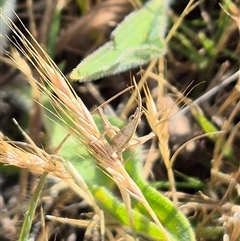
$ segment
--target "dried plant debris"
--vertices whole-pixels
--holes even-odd
[[[127,228],[108,215],[102,214],[97,203],[82,182],[80,188],[75,186],[81,181],[68,159],[60,158],[54,150],[58,151],[51,142],[46,123],[55,116],[45,118],[41,105],[36,113],[33,106],[49,96],[57,107],[57,118],[64,114],[67,131],[77,138],[78,144],[68,151],[68,157],[81,146],[88,150],[97,158],[91,159],[84,153],[77,157],[77,165],[80,159],[97,166],[98,171],[102,170],[108,175],[107,182],[113,188],[114,198],[120,197],[119,190],[125,194],[125,201],[129,195],[146,205],[144,198],[145,193],[138,188],[124,167],[129,167],[127,157],[131,158],[140,144],[151,137],[144,149],[137,153],[136,163],[144,161],[144,175],[149,177],[152,186],[173,201],[175,205],[189,220],[198,241],[216,241],[223,240],[240,241],[240,172],[239,168],[240,152],[240,134],[239,17],[238,0],[222,1],[220,6],[218,0],[196,2],[169,39],[165,57],[146,66],[125,73],[107,77],[92,83],[73,84],[81,99],[75,93],[64,75],[68,75],[81,60],[108,40],[111,33],[126,15],[135,9],[141,1],[135,0],[62,1],[22,0],[17,2],[16,13],[41,45],[53,59],[44,54],[34,41],[27,42],[29,36],[17,17],[14,21],[27,39],[22,44],[16,33],[10,31],[8,36],[12,41],[4,40],[7,56],[1,52],[0,63],[0,127],[2,132],[0,142],[0,158],[2,163],[0,167],[0,239],[4,241],[17,240],[30,202],[38,183],[39,175],[46,171],[50,173],[40,198],[30,234],[29,240],[72,240],[133,240],[134,227]],[[132,89],[112,102],[107,106],[103,105],[96,116],[99,120],[103,119],[99,128],[92,116],[91,110],[131,84],[133,74],[136,80]],[[183,10],[190,1],[175,1],[170,5],[168,30],[180,19]],[[37,144],[30,144],[12,118],[30,135],[35,127],[40,123],[37,133],[41,141]],[[118,127],[113,120],[115,117],[108,118],[109,113],[119,116],[123,112],[125,123]],[[22,195],[23,184],[18,178],[23,174],[26,178],[25,187],[26,194]],[[9,48],[11,44],[16,45],[25,57],[20,56],[17,52]],[[126,222],[131,223],[131,212],[125,212]],[[138,134],[140,124],[143,140],[135,135],[136,130]],[[19,75],[16,65],[25,73],[26,77]],[[63,138],[58,128],[58,145]],[[41,92],[36,91],[33,82],[38,84]],[[84,166],[84,171],[90,177],[92,173]],[[25,168],[31,170],[31,174],[27,177]],[[100,201],[105,199],[109,192],[102,198],[99,191]],[[60,74],[55,62],[64,73]],[[47,88],[43,84],[43,80],[48,81]],[[121,188],[113,184],[114,178]],[[28,80],[34,87],[29,89]],[[143,210],[140,204],[136,209]],[[44,93],[43,99],[37,97]],[[173,218],[169,215],[170,223]]]

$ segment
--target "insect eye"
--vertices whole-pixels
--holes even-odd
[[[133,119],[134,121],[135,115],[130,115],[128,119],[128,122],[131,122]]]

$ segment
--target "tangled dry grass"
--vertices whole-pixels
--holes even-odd
[[[126,106],[121,112],[126,116],[139,105],[139,93],[143,87],[144,109],[147,121],[140,123],[139,132],[145,135],[152,130],[156,136],[151,145],[145,147],[148,154],[143,169],[144,176],[153,181],[168,180],[166,194],[191,220],[198,240],[218,240],[227,239],[237,241],[240,236],[239,230],[240,220],[239,197],[240,192],[239,179],[239,146],[240,140],[239,107],[239,61],[237,57],[239,53],[239,22],[236,2],[231,1],[230,8],[226,13],[225,7],[219,15],[224,16],[216,20],[214,15],[211,15],[211,9],[217,12],[222,10],[213,2],[208,11],[205,4],[197,2],[194,6],[203,16],[203,22],[199,20],[199,14],[193,11],[187,19],[171,39],[166,59],[161,58],[158,62],[154,61],[144,70],[136,76],[138,84],[127,102],[128,97],[124,94],[112,104],[116,110]],[[27,80],[32,86],[34,103],[31,107],[30,120],[28,127],[28,135],[24,134],[29,144],[20,144],[1,136],[1,162],[28,169],[37,174],[48,172],[54,176],[63,180],[74,192],[66,188],[66,184],[56,184],[56,180],[49,180],[49,194],[43,193],[42,203],[46,204],[43,211],[39,208],[37,213],[42,214],[34,221],[34,227],[40,235],[33,232],[33,239],[42,240],[48,236],[50,240],[67,240],[73,233],[76,240],[100,237],[92,232],[106,221],[88,188],[86,184],[70,162],[59,157],[58,152],[63,143],[59,143],[59,148],[46,146],[42,149],[41,135],[43,127],[42,116],[42,94],[48,97],[55,107],[54,113],[67,128],[69,135],[75,136],[83,146],[89,150],[97,166],[111,177],[117,184],[125,202],[128,203],[129,194],[145,205],[155,222],[161,225],[148,205],[141,191],[126,171],[121,151],[117,152],[105,133],[96,124],[89,109],[97,106],[109,97],[108,92],[113,95],[126,86],[127,74],[106,78],[111,85],[103,81],[96,84],[77,85],[70,83],[39,45],[47,46],[47,34],[50,30],[49,12],[54,11],[58,5],[51,3],[43,6],[41,2],[33,1],[33,8],[28,6],[31,32],[39,41],[29,40],[29,33],[24,29],[24,34],[18,31],[18,27],[5,19],[11,27],[16,39],[10,39],[19,51],[12,49],[9,54],[12,59],[1,58],[2,62],[8,66],[8,75],[1,74],[1,83],[7,82],[10,77],[16,78],[16,66],[24,73]],[[124,15],[132,9],[128,1],[106,1],[90,9],[88,14],[76,21],[67,31],[62,30],[54,55],[56,63],[66,59],[65,68],[66,73],[78,64],[80,54],[82,58],[105,41],[108,33]],[[26,211],[26,205],[29,200],[25,193],[34,193],[38,176],[32,176],[30,180],[26,178],[23,186],[16,181],[13,186],[20,191],[13,191],[10,196],[15,204],[24,199],[17,207],[11,206],[10,198],[6,194],[6,187],[13,188],[8,182],[8,174],[3,173],[1,178],[3,194],[2,199],[3,212],[1,237],[10,240],[18,238],[19,231],[17,223],[21,226],[22,210]],[[197,108],[191,108],[193,115],[199,119],[206,116],[205,123],[214,123],[217,128],[204,130],[205,126],[185,114],[173,119],[181,110],[177,107],[196,103],[192,99],[203,94],[234,73],[238,73],[232,83],[219,90],[220,95],[211,95],[201,103],[203,113]],[[66,219],[60,219],[67,213],[68,218],[67,223],[87,228],[86,233],[72,227],[61,225],[57,228],[45,223],[43,216],[49,214],[59,218],[47,217],[52,220],[66,223]],[[220,38],[212,43],[211,51],[207,44],[210,39],[207,35],[215,36],[214,21],[227,21],[224,32],[219,32]],[[76,3],[71,2],[68,7],[60,5],[66,12],[63,24],[64,28],[72,13],[76,15]],[[107,226],[100,229],[114,240],[125,237],[120,228],[115,228],[115,238]],[[87,213],[93,209],[98,220],[87,217],[87,221],[79,219],[79,212]],[[45,24],[40,24],[39,32],[35,29],[32,12],[36,14],[35,18],[42,16]],[[180,3],[173,3],[173,10],[170,14],[171,21],[175,21]],[[79,26],[84,26],[83,32],[87,38],[76,41]],[[101,27],[93,25],[99,21],[87,21],[93,16],[113,25],[101,23]],[[92,41],[91,34],[96,29],[102,33],[96,41]],[[22,19],[27,13],[19,5],[17,13]],[[45,14],[37,14],[34,8],[38,5],[45,10]],[[98,100],[86,91],[90,88],[97,92]],[[194,79],[197,87],[186,90],[186,88]],[[191,182],[192,177],[202,185],[195,187]],[[110,10],[104,19],[100,16],[107,9]],[[83,197],[89,206],[79,201],[79,196]],[[187,179],[187,189],[180,185]],[[194,30],[199,31],[198,37],[194,37]],[[202,31],[200,25],[206,22],[206,26]],[[79,93],[88,93],[80,98]],[[184,174],[178,176],[175,170]],[[201,80],[206,80],[206,84],[201,84]],[[111,106],[104,109],[112,111]],[[25,194],[19,195],[24,188]],[[208,54],[214,50],[214,56]],[[116,134],[114,127],[111,133]],[[71,206],[76,212],[71,212]],[[191,18],[196,19],[197,25]]]

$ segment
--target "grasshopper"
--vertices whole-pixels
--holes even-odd
[[[153,132],[145,136],[139,138],[135,138],[133,137],[136,131],[138,125],[141,121],[141,117],[143,113],[142,108],[142,99],[135,80],[133,80],[134,85],[136,89],[138,96],[138,106],[134,114],[129,117],[128,124],[127,124],[121,129],[111,125],[111,124],[105,116],[102,109],[100,107],[98,110],[100,116],[103,122],[106,133],[112,142],[112,146],[115,152],[120,156],[126,150],[143,143],[147,141],[155,136]]]

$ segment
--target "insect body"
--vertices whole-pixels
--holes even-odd
[[[136,131],[138,125],[141,121],[141,117],[142,113],[139,108],[137,108],[134,114],[129,117],[129,121],[127,125],[122,128],[112,139],[112,144],[114,149],[117,153],[121,153],[122,152],[126,149],[130,148],[131,144],[131,140],[133,139],[133,136]]]
[[[111,124],[105,116],[101,108],[99,110],[98,108],[99,114],[104,124],[104,128],[106,132],[112,143],[112,146],[115,152],[120,156],[126,150],[145,142],[153,137],[154,135],[155,134],[151,133],[145,136],[139,138],[135,138],[133,137],[136,131],[137,127],[141,120],[142,110],[141,111],[142,105],[142,103],[141,96],[136,83],[135,80],[133,82],[138,94],[138,107],[133,115],[130,116],[128,124],[121,129],[111,125]]]

